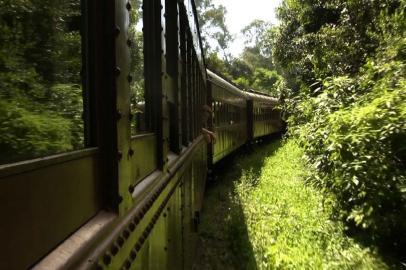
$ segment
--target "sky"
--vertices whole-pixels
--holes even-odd
[[[282,0],[212,0],[217,5],[221,4],[226,7],[227,11],[226,19],[226,23],[230,31],[235,37],[234,41],[230,47],[230,51],[234,56],[238,56],[242,51],[244,47],[243,39],[240,31],[251,22],[256,19],[260,19],[265,21],[269,21],[274,24],[277,24],[277,20],[275,14],[275,8],[279,6]]]

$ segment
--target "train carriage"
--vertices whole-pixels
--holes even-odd
[[[208,78],[207,80],[213,114],[212,128],[217,137],[217,141],[209,147],[209,153],[212,153],[212,158],[209,158],[209,164],[214,164],[247,142],[253,142],[258,138],[271,135],[282,130],[282,123],[280,110],[278,107],[279,101],[275,98],[263,93],[254,91],[244,91],[220,76],[207,69]]]
[[[208,79],[208,87],[211,92],[211,103],[213,114],[214,112],[212,126],[217,138],[216,143],[212,144],[213,150],[213,163],[217,162],[247,142],[247,109],[246,94],[238,88],[224,79],[207,69]]]
[[[6,61],[0,61],[0,110],[8,112],[0,115],[0,130],[5,132],[0,139],[0,208],[2,215],[0,226],[0,269],[191,269],[208,167],[215,163],[245,143],[279,130],[280,116],[275,110],[276,100],[263,94],[243,91],[212,72],[206,70],[194,0],[175,1],[165,0],[121,0],[111,1],[79,0],[61,1],[41,0],[29,2],[8,0],[0,2],[0,24],[6,36],[3,40],[9,50]],[[217,142],[208,144],[202,135],[203,106],[212,106],[214,117],[207,127],[216,133]]]
[[[63,90],[65,95],[74,83],[77,94],[74,98],[84,105],[71,120],[64,111],[69,107],[54,108],[51,101],[44,105],[22,92],[34,115],[40,110],[49,112],[48,120],[40,123],[44,128],[43,146],[53,142],[51,137],[44,134],[55,134],[52,120],[56,118],[67,127],[76,126],[74,133],[65,136],[78,135],[77,146],[71,146],[67,140],[63,147],[37,153],[22,145],[15,152],[22,155],[2,156],[0,170],[0,208],[3,216],[0,225],[0,269],[79,269],[83,268],[136,269],[190,269],[191,258],[207,172],[207,146],[200,133],[201,108],[206,102],[206,74],[194,1],[147,0],[143,1],[127,0],[108,1],[78,0],[67,1],[62,5],[46,0],[29,3],[1,1],[0,23],[2,27],[14,28],[6,42],[17,41],[21,32],[25,40],[35,40],[35,54],[28,59],[33,68],[26,70],[14,70],[24,83],[25,74],[34,71],[50,81],[43,85],[51,97]],[[27,130],[17,142],[28,142],[36,130]],[[2,130],[13,128],[11,119],[1,123]],[[46,40],[37,40],[38,28]],[[42,72],[41,67],[45,61],[50,67]],[[14,94],[0,92],[2,99]],[[2,151],[13,146],[0,144]],[[20,51],[16,58],[26,54]]]
[[[257,92],[251,90],[246,93],[249,103],[250,111],[252,111],[252,116],[249,118],[252,119],[252,123],[249,129],[251,133],[249,137],[251,140],[257,138],[272,134],[273,133],[281,131],[282,127],[281,112],[278,107],[279,101],[275,98],[270,96],[263,93]]]

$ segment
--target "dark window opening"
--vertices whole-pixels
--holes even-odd
[[[0,164],[10,163],[60,153],[81,149],[85,147],[83,104],[83,80],[81,75],[83,54],[82,49],[82,28],[81,1],[18,1],[6,0],[0,2],[0,135]]]
[[[130,13],[129,39],[131,42],[131,57],[130,74],[131,78],[130,87],[130,105],[131,114],[133,118],[131,122],[131,134],[135,135],[149,130],[150,126],[147,122],[146,113],[147,113],[146,106],[145,91],[144,68],[144,35],[143,31],[144,25],[143,18],[142,1],[138,0],[131,1],[134,11]]]

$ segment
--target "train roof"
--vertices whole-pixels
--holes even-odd
[[[218,75],[208,69],[207,70],[208,80],[222,87],[227,90],[240,96],[242,96],[247,99],[252,99],[256,101],[260,101],[264,102],[271,103],[275,105],[279,103],[278,99],[275,98],[263,93],[252,90],[248,91],[245,91],[239,88],[230,82]]]
[[[252,99],[255,101],[260,101],[268,103],[271,103],[272,105],[276,105],[280,102],[279,101],[278,99],[262,93],[254,91],[248,91],[247,90],[246,95],[248,99]]]
[[[208,69],[207,70],[208,80],[213,83],[223,88],[232,93],[242,97],[246,98],[246,92],[237,87],[233,84],[225,79],[216,74]]]

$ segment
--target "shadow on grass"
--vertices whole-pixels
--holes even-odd
[[[261,174],[265,159],[273,154],[281,145],[280,136],[273,136],[264,139],[260,142],[254,145],[244,146],[234,153],[218,163],[214,168],[213,177],[214,179],[209,182],[207,186],[199,231],[198,255],[193,269],[196,270],[210,269],[215,270],[220,270],[248,269],[253,270],[258,269],[255,258],[252,245],[249,238],[243,210],[235,193],[235,184],[241,177],[245,171],[249,171],[252,177],[253,185],[257,184]]]
[[[392,229],[392,231],[397,232],[397,239],[395,235],[387,235],[386,238],[381,236],[380,237],[373,234],[373,232],[369,232],[366,230],[362,230],[356,227],[355,224],[350,222],[351,223],[347,223],[348,228],[346,232],[346,235],[354,240],[363,247],[367,247],[372,248],[377,250],[377,252],[388,267],[388,269],[399,270],[401,269],[406,270],[406,253],[404,252],[406,245],[405,238],[405,230],[403,229],[395,230],[397,229]],[[400,225],[405,226],[404,223]]]

